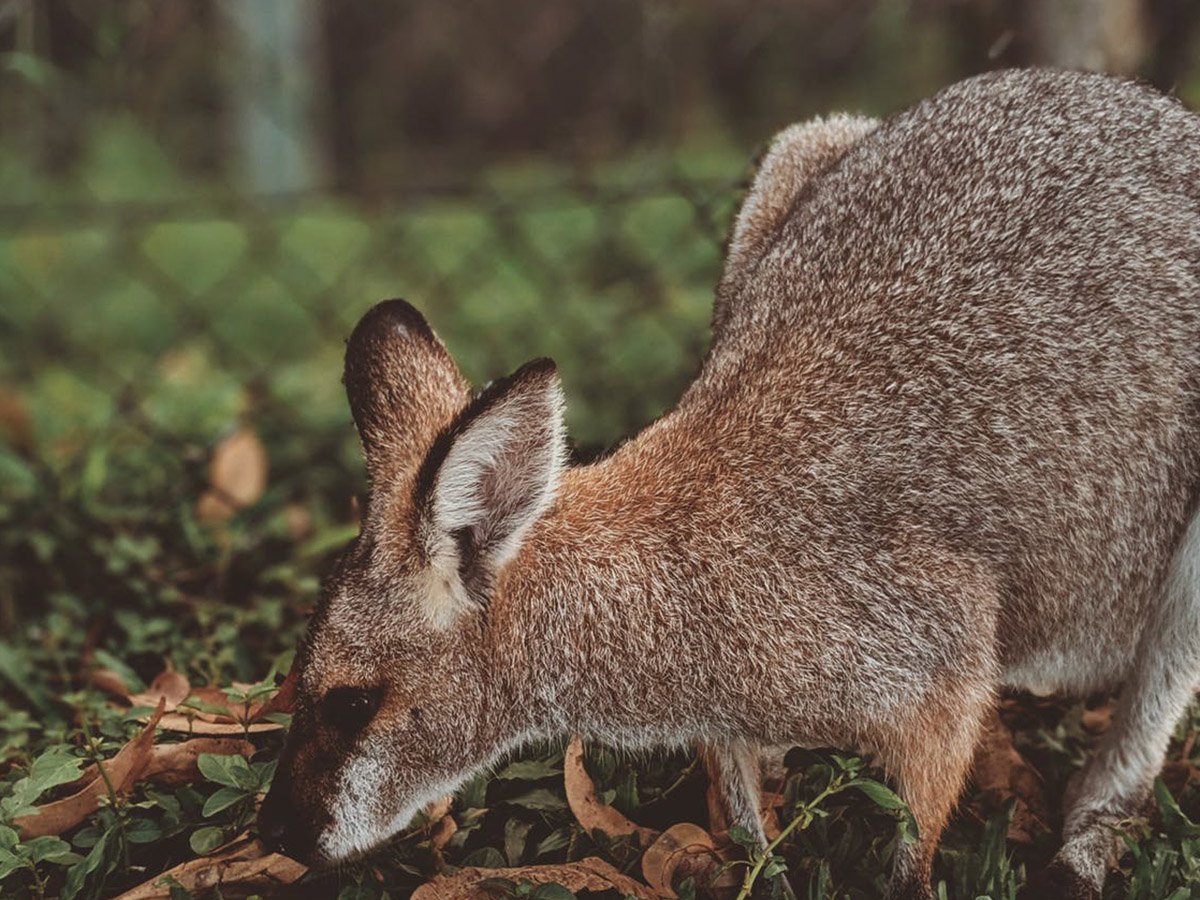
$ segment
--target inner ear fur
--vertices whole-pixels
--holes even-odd
[[[387,488],[416,472],[435,438],[470,403],[471,389],[451,357],[419,311],[404,300],[394,299],[378,303],[362,317],[347,342],[344,381],[351,410],[359,434],[372,489]]]
[[[449,609],[430,610],[432,620],[445,622],[465,604],[483,604],[499,569],[516,555],[528,530],[551,504],[566,457],[562,392],[553,361],[542,359],[526,364],[509,377],[490,384],[435,441],[418,473],[414,509],[429,565],[448,586],[441,600]]]

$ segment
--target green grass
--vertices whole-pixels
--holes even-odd
[[[198,685],[252,684],[288,667],[323,571],[353,528],[351,498],[364,488],[361,464],[339,381],[343,338],[370,302],[402,294],[424,309],[476,384],[505,373],[535,355],[556,357],[566,383],[572,436],[584,447],[603,447],[656,417],[679,395],[704,353],[712,292],[740,161],[725,156],[689,173],[701,186],[691,199],[665,183],[684,166],[653,158],[599,172],[588,190],[575,189],[553,170],[504,173],[469,195],[394,196],[367,210],[323,197],[253,208],[179,179],[132,136],[104,137],[80,181],[105,202],[67,210],[48,201],[77,202],[81,185],[43,184],[0,152],[0,171],[17,175],[32,207],[0,228],[0,895],[109,898],[235,836],[253,817],[254,796],[267,786],[282,742],[277,732],[253,738],[258,750],[248,766],[208,761],[193,784],[137,786],[62,835],[18,843],[11,822],[32,804],[56,798],[86,761],[111,757],[142,728],[135,715],[88,683],[91,668],[114,668],[137,690],[169,664]],[[449,868],[559,862],[598,854],[637,876],[639,849],[582,831],[566,807],[561,745],[532,748],[522,762],[477,779],[460,792],[453,813],[458,831],[440,853]],[[768,873],[785,864],[800,897],[856,900],[880,896],[899,831],[896,816],[858,791],[840,791],[809,807],[831,779],[862,764],[825,754],[798,757],[785,791],[784,817],[806,815],[763,868]],[[1055,850],[1050,834],[1027,845],[1005,841],[1009,806],[971,793],[946,837],[936,867],[943,900],[1009,897]],[[587,764],[603,798],[647,827],[706,821],[703,772],[689,753],[630,758],[593,746]],[[1176,800],[1161,792],[1162,822],[1139,822],[1111,898],[1200,898],[1200,793],[1189,783]],[[263,497],[217,528],[195,515],[214,445],[241,424],[253,428],[266,445],[271,470]],[[402,898],[431,874],[438,859],[427,832],[418,830],[360,864],[317,877],[316,896]],[[1087,751],[1080,706],[1026,704],[1009,713],[1020,745],[1058,796]],[[1173,754],[1194,728],[1183,723]]]

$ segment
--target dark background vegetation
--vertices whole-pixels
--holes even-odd
[[[0,14],[0,797],[11,796],[37,757],[108,757],[140,727],[90,682],[96,667],[117,671],[134,690],[169,665],[200,686],[258,681],[286,668],[329,558],[351,534],[363,473],[339,380],[343,337],[374,300],[402,295],[421,307],[477,384],[540,354],[556,358],[566,383],[572,436],[584,450],[605,447],[661,414],[685,386],[704,350],[723,237],[756,153],[782,125],[838,109],[887,114],[961,77],[1002,65],[1051,63],[1136,74],[1200,106],[1200,4],[1190,0],[677,0],[474,0],[191,2],[187,0],[3,0]],[[0,895],[110,897],[235,835],[250,817],[251,801],[204,816],[215,782],[164,790],[142,787],[35,859],[3,833],[13,815],[0,804]],[[479,781],[457,807],[460,832],[444,851],[448,866],[547,862],[599,853],[630,867],[636,859],[583,835],[561,802],[561,748],[548,747],[528,776]],[[867,897],[881,885],[894,828],[864,801],[847,801],[789,852],[800,896]],[[1003,848],[1003,822],[965,814],[951,832],[937,869],[945,897],[1007,896],[1054,847],[1051,837]],[[1113,897],[1200,897],[1194,830],[1169,817],[1110,887]],[[621,809],[665,823],[704,812],[689,800],[656,801],[692,759],[624,760],[594,749],[588,757],[598,784]],[[1010,714],[1020,745],[1057,793],[1083,753],[1082,707],[1037,707]],[[320,884],[317,896],[404,896],[437,866],[421,835]],[[211,470],[231,434],[253,446],[244,498]],[[280,740],[267,736],[255,761],[270,764]],[[673,796],[702,795],[703,778]]]

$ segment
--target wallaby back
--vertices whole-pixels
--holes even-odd
[[[821,509],[844,517],[844,539],[886,545],[914,527],[935,534],[940,545],[984,559],[1003,585],[1000,642],[1013,681],[1024,686],[1092,689],[1120,678],[1135,648],[1126,636],[1139,628],[1193,503],[1200,456],[1200,120],[1169,97],[1101,76],[1033,71],[994,74],[955,85],[861,138],[803,192],[781,224],[737,258],[759,257],[731,294],[707,364],[677,413],[696,422],[768,418],[776,427],[745,436],[743,464],[776,509]],[[785,534],[792,512],[772,524],[783,555],[802,538]],[[1073,662],[1045,666],[1071,646]],[[773,487],[790,480],[782,499]]]

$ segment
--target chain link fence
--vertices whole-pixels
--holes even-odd
[[[10,0],[0,4],[0,182],[0,427],[8,434],[7,469],[33,468],[44,477],[82,469],[98,441],[132,466],[132,447],[182,459],[180,493],[199,489],[210,447],[237,425],[251,424],[268,442],[273,465],[297,484],[358,478],[352,429],[339,383],[343,339],[371,302],[402,295],[422,308],[476,384],[506,373],[534,355],[555,357],[567,388],[571,433],[586,449],[604,446],[656,417],[677,397],[702,359],[724,236],[757,145],[789,121],[837,108],[885,113],[974,70],[1029,60],[1041,42],[1030,3],[868,0],[734,3],[548,2],[347,4],[315,1],[211,4]],[[1093,53],[1131,61],[1190,97],[1199,88],[1193,6],[1165,1],[1091,0],[1127,27],[1120,48],[1097,44]],[[1056,23],[1055,41],[1071,44],[1069,24]]]

